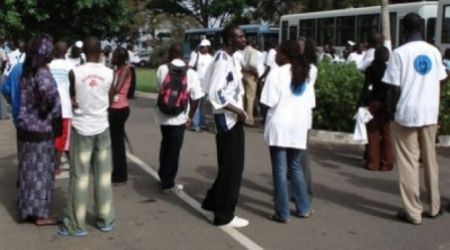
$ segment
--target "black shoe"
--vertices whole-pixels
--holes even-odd
[[[432,219],[436,219],[438,217],[442,216],[444,213],[443,209],[441,208],[436,215],[432,215],[428,212],[424,212],[422,213],[422,217]]]

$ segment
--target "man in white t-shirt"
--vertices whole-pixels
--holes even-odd
[[[370,38],[369,43],[369,47],[365,53],[360,66],[359,70],[364,71],[370,66],[375,58],[375,52],[376,48],[383,46],[385,46],[385,39],[383,34],[378,32],[375,32]]]
[[[394,51],[391,57],[382,81],[393,86],[391,88],[396,89],[398,100],[394,102],[395,108],[394,122],[392,126],[395,159],[399,174],[400,191],[405,211],[399,212],[397,216],[402,220],[415,224],[421,224],[422,220],[423,207],[420,198],[419,172],[420,168],[419,157],[422,161],[426,186],[428,194],[430,210],[426,217],[435,217],[441,214],[441,206],[439,188],[439,167],[436,160],[435,141],[439,112],[440,82],[447,77],[441,58],[440,52],[434,47],[424,41],[421,36],[421,17],[415,13],[410,13],[404,17],[402,24],[405,32],[405,36],[408,42]]]
[[[93,172],[94,182],[94,187],[96,226],[101,232],[108,232],[113,230],[115,225],[115,216],[111,181],[112,165],[111,144],[107,109],[110,103],[113,78],[113,71],[99,62],[101,50],[100,41],[95,37],[87,37],[84,43],[84,51],[86,55],[86,63],[73,69],[69,74],[70,84],[70,92],[74,114],[72,122],[72,135],[70,164],[71,168],[70,178],[69,197],[62,226],[57,233],[63,236],[87,236],[85,221],[88,205],[89,185],[89,175]]]
[[[55,147],[56,151],[55,168],[56,166],[55,174],[59,175],[60,171],[60,167],[61,159],[62,154],[69,151],[70,140],[71,122],[73,116],[72,113],[72,107],[71,100],[69,92],[70,87],[69,76],[69,72],[73,69],[75,65],[64,57],[67,52],[68,46],[66,42],[60,41],[55,44],[55,51],[54,53],[55,57],[49,65],[50,70],[52,75],[56,82],[61,102],[62,114],[63,121],[62,126],[62,131],[61,136],[55,138]]]
[[[192,69],[196,71],[201,82],[205,76],[207,69],[213,60],[213,58],[210,53],[211,44],[209,40],[203,39],[199,45],[198,51],[190,58],[189,65]],[[204,101],[200,101],[196,112],[192,120],[192,129],[198,133],[205,125],[205,120],[202,105]]]
[[[170,63],[159,66],[156,74],[158,87],[163,91],[169,90],[165,85],[169,84],[170,79],[176,79],[178,74],[182,80],[176,84],[183,84],[184,79],[186,86],[186,94],[189,95],[189,100],[186,104],[183,111],[178,114],[168,114],[161,109],[158,104],[156,112],[156,122],[161,125],[162,139],[160,149],[159,162],[160,164],[158,173],[160,178],[162,192],[167,193],[174,190],[178,190],[182,189],[182,185],[175,185],[175,178],[178,170],[180,154],[183,142],[185,128],[190,126],[191,122],[200,99],[204,96],[197,73],[191,69],[183,62],[182,57],[183,53],[180,44],[173,44],[169,50],[169,57]],[[158,99],[162,98],[162,92],[160,92]]]
[[[219,168],[218,174],[212,187],[207,193],[205,200],[203,201],[202,208],[214,213],[214,225],[220,226],[225,225],[232,227],[244,227],[249,224],[248,220],[243,219],[238,217],[234,214],[238,199],[244,165],[244,148],[245,136],[243,126],[243,122],[246,120],[247,116],[243,109],[243,104],[244,88],[242,82],[242,77],[239,64],[233,56],[236,50],[244,48],[246,44],[245,33],[237,26],[226,26],[222,32],[222,36],[224,44],[224,48],[215,54],[213,63],[209,67],[203,82],[203,86],[204,92],[208,94],[209,100],[213,107],[213,112],[217,130],[216,139],[218,168]]]
[[[365,53],[363,49],[363,47],[361,43],[356,43],[356,44],[354,47],[354,52],[350,53],[350,54],[347,59],[347,62],[352,63],[352,62],[355,63],[357,69],[360,70],[362,66]]]

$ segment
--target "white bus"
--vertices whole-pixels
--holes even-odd
[[[345,46],[347,41],[364,42],[368,41],[369,37],[375,32],[381,31],[381,6],[373,6],[371,7],[355,8],[287,15],[282,16],[280,20],[280,36],[279,41],[294,40],[300,36],[312,38],[316,41],[318,46],[327,44],[339,47]],[[434,43],[436,27],[436,20],[438,8],[438,2],[413,2],[415,3],[394,4],[389,6],[391,30],[391,37],[393,48],[403,43],[403,40],[400,22],[402,18],[411,12],[417,13],[422,17],[423,23],[423,35],[429,43]],[[450,17],[450,10],[445,14]]]
[[[443,54],[445,50],[446,49],[450,48],[450,0],[441,0],[439,1],[438,16],[436,30],[436,44],[441,50]]]

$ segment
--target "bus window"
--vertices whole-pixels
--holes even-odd
[[[290,26],[289,29],[289,40],[297,40],[298,34],[298,27],[296,26]]]
[[[380,15],[378,14],[371,14],[369,15],[362,15],[358,16],[357,23],[357,38],[356,42],[364,42],[368,41],[370,36],[375,33],[380,31]]]
[[[389,16],[390,18],[390,22],[391,40],[391,44],[392,48],[395,48],[397,39],[397,13],[395,12],[391,12]]]
[[[336,46],[345,46],[349,40],[354,41],[355,41],[355,30],[356,20],[355,16],[348,16],[346,17],[337,17],[336,20]]]
[[[316,20],[314,19],[311,19],[307,20],[300,20],[299,22],[300,32],[300,36],[309,38],[314,40],[315,41],[317,40],[316,33]]]
[[[288,34],[288,21],[283,21],[282,24],[281,37],[281,41],[285,41],[289,38],[287,38]]]
[[[324,18],[322,19],[318,19],[318,30],[320,31],[317,37],[317,44],[321,46],[325,44],[335,45],[334,44],[334,23],[335,19],[333,18]]]
[[[404,36],[404,32],[402,24],[403,19],[404,18],[400,19],[399,37],[399,45],[402,45],[406,43],[406,40]],[[422,17],[421,19],[421,33],[422,37],[425,37],[425,21]]]
[[[435,44],[435,38],[436,22],[436,18],[428,18],[428,20],[426,26],[426,41],[431,44]]]
[[[445,7],[444,5],[444,13],[442,23],[441,37],[442,36],[441,42],[444,43],[450,43],[450,5],[446,5]]]

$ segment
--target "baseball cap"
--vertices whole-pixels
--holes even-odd
[[[203,39],[200,44],[200,46],[205,46],[203,47],[211,46],[211,44],[209,40],[205,39]]]

